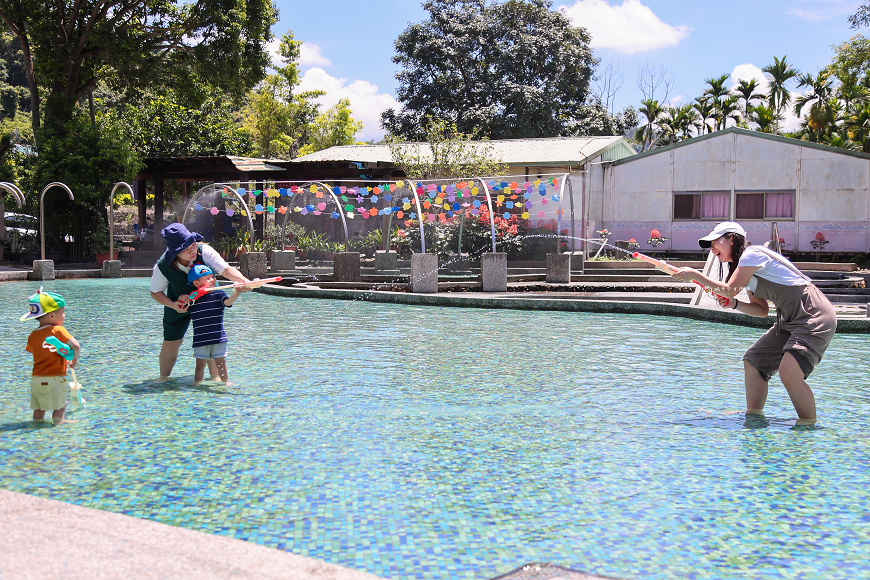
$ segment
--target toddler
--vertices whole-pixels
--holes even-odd
[[[44,341],[47,337],[53,336],[70,346],[75,356],[69,362],[69,367],[75,368],[80,351],[80,345],[63,326],[65,318],[65,301],[61,295],[50,292],[43,292],[41,286],[38,293],[29,298],[30,310],[22,316],[20,320],[36,319],[40,326],[31,333],[27,341],[26,350],[33,355],[34,362],[31,383],[31,398],[30,407],[33,411],[33,421],[37,423],[43,422],[46,410],[51,410],[53,422],[57,424],[64,422],[64,416],[68,398],[67,361],[54,347]]]
[[[223,327],[224,308],[231,306],[243,291],[242,287],[236,287],[232,297],[220,290],[208,291],[196,299],[188,309],[194,329],[193,341],[194,355],[196,359],[195,382],[202,382],[208,359],[215,359],[220,380],[227,382],[228,374],[226,363],[227,337]],[[188,274],[188,281],[198,289],[214,287],[216,282],[213,271],[204,264],[193,265]]]

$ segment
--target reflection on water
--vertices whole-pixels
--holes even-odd
[[[210,381],[195,386],[188,338],[171,381],[156,383],[160,309],[147,295],[147,279],[57,281],[45,286],[68,299],[67,327],[84,345],[78,374],[89,406],[70,410],[78,422],[58,427],[28,423],[30,356],[23,351],[27,333],[37,325],[16,322],[34,284],[0,283],[0,350],[0,468],[4,488],[258,543],[393,578],[487,578],[536,560],[617,577],[672,578],[858,578],[870,568],[870,519],[860,507],[870,503],[870,470],[866,429],[870,413],[868,337],[839,335],[811,380],[820,412],[819,427],[795,428],[792,404],[775,378],[764,417],[744,415],[742,353],[762,331],[673,318],[416,307],[244,295],[227,314],[229,386]]]

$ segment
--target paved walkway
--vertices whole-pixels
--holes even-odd
[[[0,579],[29,580],[116,580],[122,578],[134,580],[225,580],[379,580],[377,576],[243,541],[170,526],[150,521],[14,492],[0,491]]]

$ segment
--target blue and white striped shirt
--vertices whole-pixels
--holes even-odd
[[[228,340],[223,327],[223,320],[225,305],[228,295],[222,291],[216,290],[207,293],[203,296],[197,299],[189,309],[194,329],[193,342],[193,347],[204,346],[227,342]]]

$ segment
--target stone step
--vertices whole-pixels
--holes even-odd
[[[870,304],[870,294],[861,295],[859,294],[835,294],[825,293],[825,295],[831,303],[837,303]]]

